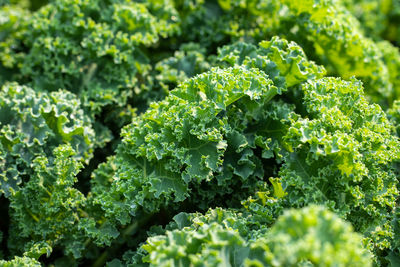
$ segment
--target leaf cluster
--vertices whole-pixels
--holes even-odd
[[[400,261],[399,179],[400,171],[400,57],[398,36],[400,7],[396,1],[350,0],[297,1],[245,0],[30,0],[22,1],[0,1],[0,226],[0,266],[396,266]]]

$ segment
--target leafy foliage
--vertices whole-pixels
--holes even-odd
[[[400,160],[400,74],[399,29],[400,7],[397,1],[353,0],[296,1],[290,0],[134,0],[0,0],[0,188],[0,266],[264,266],[397,266],[400,261],[399,189]]]
[[[306,50],[308,56],[324,65],[330,75],[338,75],[346,79],[355,76],[363,81],[366,87],[366,92],[372,100],[386,106],[398,97],[398,90],[397,79],[391,78],[392,68],[384,55],[385,50],[381,50],[379,46],[380,37],[376,37],[367,25],[365,31],[362,26],[367,23],[361,23],[356,19],[362,17],[361,21],[370,23],[377,29],[376,25],[390,32],[394,37],[397,30],[395,19],[392,21],[389,17],[398,17],[397,1],[354,1],[350,0],[308,1],[299,2],[290,0],[280,1],[257,0],[237,1],[218,1],[219,7],[205,1],[194,1],[181,7],[184,11],[185,15],[182,19],[187,26],[185,37],[191,41],[197,40],[204,46],[214,50],[222,42],[231,42],[242,40],[249,42],[255,42],[278,35],[295,41]],[[383,17],[391,22],[379,24],[377,16]],[[202,17],[206,23],[199,27],[198,22]],[[395,49],[391,44],[387,43],[389,50]],[[369,7],[361,9],[364,5]],[[349,8],[349,12],[345,7]]]
[[[66,91],[56,91],[49,94],[37,92],[26,86],[10,83],[2,87],[0,93],[0,167],[1,171],[0,178],[0,193],[8,194],[18,190],[18,185],[29,178],[34,172],[32,166],[35,157],[43,156],[51,161],[53,157],[52,150],[60,144],[69,144],[77,151],[76,158],[87,163],[91,157],[95,143],[94,132],[89,119],[80,108],[80,103],[76,96]]]
[[[179,83],[194,75],[202,73],[210,69],[210,65],[207,61],[205,55],[205,49],[198,44],[194,43],[189,43],[185,44],[182,44],[179,50],[176,51],[173,56],[164,59],[158,62],[155,67],[159,73],[156,77],[159,82],[167,89],[172,89],[176,87]]]
[[[373,38],[378,40],[382,38],[391,41],[398,41],[396,34],[398,33],[398,27],[399,23],[397,20],[400,13],[400,4],[396,1],[382,1],[360,0],[342,0],[345,7],[359,20],[361,25],[363,28],[365,33]]]
[[[397,80],[391,80],[389,74],[390,70],[385,63],[382,52],[377,45],[370,39],[365,37],[362,32],[358,21],[339,5],[335,5],[335,1],[324,1],[313,5],[306,1],[299,5],[297,1],[284,1],[296,17],[297,25],[303,30],[307,32],[307,40],[311,42],[316,52],[316,54],[324,65],[329,66],[328,71],[333,74],[337,74],[346,79],[355,76],[363,80],[366,84],[367,91],[374,101],[378,102],[382,99],[391,99],[397,96],[393,96],[393,90],[397,91],[399,89],[393,88],[393,84]]]
[[[77,243],[74,236],[81,231],[78,226],[79,217],[79,213],[84,213],[83,209],[85,198],[82,193],[71,187],[76,181],[76,175],[82,166],[74,157],[74,152],[70,146],[60,146],[55,149],[54,153],[55,157],[54,162],[49,162],[45,156],[39,156],[33,161],[34,174],[22,189],[15,193],[12,197],[10,207],[12,211],[11,222],[11,231],[13,238],[11,238],[9,246],[15,249],[28,251],[32,250],[31,246],[36,245],[32,241],[38,241],[42,240],[47,243],[40,246],[51,247],[58,243],[64,243],[66,248],[67,253],[72,253],[77,258],[84,242],[84,239]]]
[[[22,46],[21,39],[25,30],[27,26],[27,20],[30,16],[30,12],[18,6],[8,5],[0,5],[0,17],[2,18],[0,21],[0,86],[6,81],[10,79],[10,77],[14,76],[18,68],[18,63],[23,57],[23,53],[14,48]]]
[[[0,260],[0,262],[1,266],[8,267],[16,267],[20,266],[33,267],[40,267],[41,265],[39,262],[31,258],[27,257],[16,257],[12,260],[8,261]]]
[[[96,0],[64,1],[53,1],[53,2],[39,10],[29,21],[29,26],[26,32],[22,37],[23,47],[28,48],[20,63],[21,69],[21,75],[20,80],[28,82],[31,86],[46,89],[50,91],[65,88],[80,95],[83,105],[98,113],[106,105],[112,104],[119,106],[126,104],[128,98],[134,92],[140,92],[142,83],[150,69],[149,60],[143,51],[142,46],[149,46],[154,44],[162,37],[166,37],[177,31],[177,22],[173,22],[174,10],[171,4],[156,1],[140,3],[122,0],[102,1]]]
[[[175,222],[168,226],[164,234],[150,237],[141,247],[143,257],[138,253],[134,255],[130,262],[124,263],[128,266],[134,266],[138,264],[153,266],[223,266],[297,266],[301,264],[310,264],[314,266],[371,266],[371,254],[361,246],[361,235],[354,233],[351,226],[329,211],[318,206],[311,206],[298,210],[292,209],[287,211],[279,217],[270,229],[264,227],[256,228],[252,223],[252,214],[245,214],[232,210],[215,209],[208,211],[205,215],[197,214],[179,214],[174,218]]]
[[[304,102],[310,118],[302,118],[294,115],[291,119],[292,123],[284,139],[289,152],[280,172],[284,189],[288,193],[290,205],[302,206],[307,203],[323,203],[335,210],[354,225],[357,230],[367,235],[371,234],[375,244],[381,248],[390,247],[390,241],[384,239],[394,236],[390,227],[391,213],[395,207],[398,193],[396,176],[393,169],[393,163],[399,160],[399,139],[392,135],[393,130],[384,113],[378,105],[369,105],[363,95],[362,87],[357,80],[343,81],[337,78],[324,78],[319,80],[311,81],[303,86]]]
[[[184,82],[163,101],[151,105],[147,112],[137,118],[122,130],[122,142],[117,151],[116,157],[110,159],[110,164],[116,164],[115,171],[111,172],[115,180],[108,191],[96,189],[97,184],[102,187],[104,175],[99,175],[101,182],[94,181],[94,192],[102,192],[94,198],[102,201],[97,203],[105,210],[107,217],[116,218],[121,224],[128,224],[131,214],[135,214],[141,207],[147,212],[154,212],[162,206],[166,206],[186,200],[195,205],[205,208],[216,200],[223,201],[224,195],[240,190],[241,194],[236,193],[235,199],[229,199],[230,204],[240,201],[264,174],[260,158],[255,155],[254,149],[261,146],[267,150],[270,140],[257,134],[257,130],[251,129],[258,126],[259,118],[274,120],[279,127],[279,119],[285,119],[273,108],[269,109],[265,107],[274,95],[281,94],[285,87],[281,88],[274,85],[273,81],[268,78],[265,72],[255,68],[242,66],[236,66],[225,69],[215,69]],[[260,60],[262,64],[269,64],[269,69],[276,79],[286,84],[286,79],[294,84],[320,74],[320,69],[306,60],[300,59],[305,54],[291,55],[286,50],[300,48],[286,45],[284,40],[275,39],[261,44],[267,51],[281,48],[276,53],[287,53],[288,61]],[[286,73],[287,65],[294,69],[304,69],[303,76],[294,77]],[[291,110],[288,105],[276,103],[273,107]],[[264,157],[271,157],[273,151],[266,151]],[[292,62],[292,56],[299,61]]]

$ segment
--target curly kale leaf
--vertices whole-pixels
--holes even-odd
[[[317,65],[313,62],[308,60],[302,48],[294,42],[289,42],[276,36],[269,41],[264,41],[260,42],[258,47],[251,44],[243,43],[238,43],[222,47],[219,51],[219,60],[227,63],[230,65],[244,65],[251,68],[257,68],[265,72],[273,80],[275,84],[285,87],[290,87],[298,84],[306,80],[323,77],[325,75],[325,71],[323,67]]]
[[[399,97],[399,87],[396,77],[391,74],[397,73],[399,67],[393,65],[379,43],[382,38],[374,38],[375,34],[371,31],[362,29],[366,21],[374,25],[375,29],[386,27],[388,39],[393,42],[397,37],[396,35],[399,15],[398,1],[382,1],[378,4],[368,0],[359,1],[355,4],[348,4],[352,0],[306,1],[299,2],[290,0],[280,1],[262,1],[258,0],[244,1],[220,1],[213,3],[198,1],[187,1],[176,6],[184,24],[182,28],[182,36],[186,41],[197,42],[212,51],[216,50],[222,44],[230,44],[236,41],[243,41],[254,44],[259,41],[278,36],[295,41],[305,50],[308,56],[319,63],[324,65],[330,75],[339,76],[345,79],[355,76],[365,83],[366,92],[371,100],[385,106],[390,106],[393,101]],[[361,19],[359,6],[368,6],[368,10],[376,10],[379,15],[369,18],[368,11],[364,11],[365,19]],[[391,44],[387,42],[384,46],[391,50],[396,48]],[[387,20],[387,27],[374,21]],[[347,10],[347,6],[353,13]]]
[[[155,69],[160,73],[155,77],[161,84],[165,89],[174,88],[180,83],[187,79],[192,77],[198,74],[208,71],[211,67],[209,63],[206,58],[206,50],[196,43],[188,43],[186,44],[182,44],[180,48],[174,52],[173,56],[166,58],[158,62],[155,66]]]
[[[288,205],[300,207],[309,203],[324,203],[353,224],[356,230],[362,233],[372,241],[371,245],[381,249],[390,247],[390,243],[393,236],[393,230],[390,225],[390,217],[395,207],[398,194],[397,180],[393,167],[395,162],[399,160],[400,154],[400,141],[393,133],[394,131],[385,114],[378,105],[367,103],[360,82],[356,80],[344,81],[339,78],[325,78],[311,81],[301,86],[304,94],[303,102],[309,114],[308,118],[293,114],[290,127],[284,137],[285,148],[289,149],[280,172],[283,187],[287,194]]]
[[[127,263],[129,267],[139,263],[145,266],[205,266],[228,266],[297,266],[301,264],[320,266],[371,266],[371,254],[362,246],[362,236],[352,230],[351,225],[323,207],[313,205],[299,210],[293,209],[287,210],[276,221],[270,229],[261,226],[257,230],[251,229],[248,219],[252,214],[243,214],[237,211],[219,209],[209,210],[205,215],[197,214],[179,214],[174,219],[176,225],[175,229],[167,229],[164,234],[149,237],[139,250]],[[252,239],[249,234],[255,231],[261,232],[257,239]]]
[[[79,224],[80,218],[88,216],[83,210],[86,200],[85,196],[78,190],[72,187],[77,180],[76,176],[82,167],[82,164],[75,158],[76,152],[68,145],[63,145],[58,147],[54,151],[55,159],[51,162],[44,156],[39,156],[35,158],[32,164],[34,169],[29,181],[18,191],[10,199],[10,213],[11,217],[10,230],[9,247],[16,251],[26,251],[31,255],[40,255],[46,252],[49,254],[52,247],[59,246],[65,248],[65,254],[71,254],[76,258],[80,257],[83,249],[85,249],[85,235]]]
[[[103,210],[104,218],[98,220],[109,223],[125,225],[140,216],[141,212],[154,213],[164,206],[178,211],[180,206],[191,206],[203,210],[217,202],[223,205],[239,206],[241,200],[247,198],[248,194],[253,191],[264,177],[277,170],[270,166],[263,167],[262,159],[270,159],[279,153],[278,140],[287,127],[289,113],[293,111],[293,106],[286,104],[282,101],[271,100],[274,96],[283,92],[286,87],[277,87],[266,72],[279,73],[282,86],[286,84],[286,77],[291,80],[291,84],[303,82],[310,78],[321,75],[320,68],[306,60],[299,59],[304,53],[291,53],[287,50],[301,51],[293,44],[289,45],[283,40],[275,39],[270,42],[260,44],[271,49],[270,67],[264,70],[244,65],[235,65],[225,69],[217,68],[181,83],[164,101],[153,103],[145,113],[133,119],[133,122],[122,130],[122,144],[118,147],[116,155],[100,166],[93,176],[90,200],[93,210]],[[278,71],[297,67],[304,72],[295,80],[291,74]],[[279,53],[286,56],[286,60],[280,60]],[[97,235],[94,227],[92,235]],[[285,68],[286,64],[295,67]],[[269,55],[266,51],[265,62]]]
[[[293,36],[294,40],[298,39],[301,44],[306,42],[300,40],[306,40],[312,44],[307,51],[311,53],[315,49],[315,54],[327,69],[329,74],[339,75],[345,79],[355,76],[360,79],[365,83],[366,91],[373,101],[386,105],[390,105],[399,89],[394,87],[397,82],[390,77],[391,68],[385,63],[384,55],[378,45],[370,39],[365,37],[358,22],[355,17],[340,4],[333,0],[327,1],[304,1],[300,3],[296,1],[286,0],[282,2],[289,7],[291,13],[294,17],[298,30]]]
[[[38,156],[44,156],[50,160],[54,158],[52,150],[60,144],[69,144],[77,151],[76,158],[87,163],[92,156],[93,150],[96,144],[92,127],[89,119],[80,108],[80,101],[71,93],[64,91],[58,91],[47,94],[35,91],[28,87],[10,83],[2,87],[0,93],[0,168],[2,172],[0,176],[0,192],[9,196],[12,191],[17,191],[20,183],[27,180],[32,173],[32,163],[34,158]]]
[[[110,191],[96,197],[101,200],[110,198],[120,201],[109,201],[101,203],[103,207],[112,217],[116,216],[120,222],[125,223],[129,220],[129,213],[133,213],[140,206],[151,212],[157,210],[161,204],[165,205],[173,201],[180,202],[188,198],[190,191],[189,184],[200,184],[215,179],[214,175],[222,172],[223,157],[227,147],[236,144],[229,144],[231,138],[233,142],[245,142],[236,148],[236,153],[243,155],[243,164],[248,164],[247,160],[255,160],[251,149],[245,149],[248,145],[245,137],[232,129],[227,118],[230,111],[240,106],[244,109],[259,109],[277,93],[277,89],[264,73],[254,69],[250,70],[240,67],[226,69],[214,69],[208,73],[200,75],[180,85],[166,100],[153,104],[147,112],[133,121],[134,122],[122,130],[123,141],[119,147],[114,161],[117,166]],[[238,180],[223,180],[217,182],[223,185],[244,181],[256,171],[256,164],[250,161],[250,169],[240,176]]]
[[[298,210],[292,209],[285,211],[283,215],[278,218],[267,234],[265,239],[256,240],[251,246],[251,248],[258,259],[249,261],[253,264],[261,262],[259,258],[260,252],[264,249],[264,255],[263,260],[268,262],[273,266],[296,266],[300,265],[327,266],[372,266],[372,257],[370,253],[362,244],[362,237],[359,233],[355,233],[352,226],[327,209],[319,206],[312,205]]]
[[[134,94],[139,94],[142,86],[151,68],[150,62],[145,52],[145,48],[155,44],[161,39],[179,32],[178,17],[170,1],[156,1],[134,2],[126,0],[114,0],[106,1],[92,0],[88,1],[58,0],[50,3],[35,13],[29,21],[29,26],[23,37],[23,45],[21,49],[27,53],[20,64],[21,74],[20,80],[25,81],[35,88],[43,88],[50,91],[60,88],[66,89],[80,96],[83,105],[98,115],[106,105],[121,107],[127,103],[127,98]]]

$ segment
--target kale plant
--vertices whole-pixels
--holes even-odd
[[[355,0],[294,1],[248,0],[0,0],[0,193],[0,266],[310,266],[398,266],[400,262],[400,138],[400,66],[399,37],[400,6],[397,1]]]

